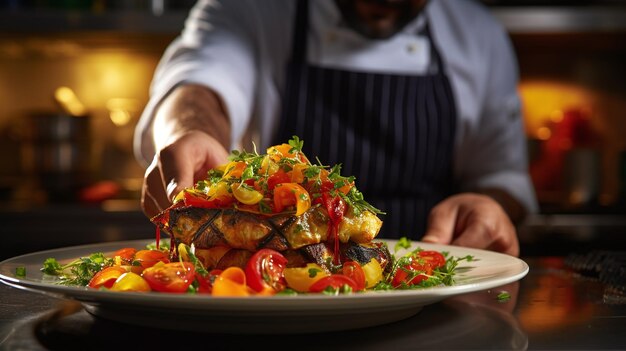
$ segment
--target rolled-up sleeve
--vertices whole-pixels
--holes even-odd
[[[517,90],[518,78],[517,63],[512,46],[504,30],[497,28],[491,34],[486,64],[488,68],[486,88],[478,122],[468,142],[459,149],[461,161],[461,190],[470,191],[488,188],[499,188],[505,190],[515,198],[531,213],[536,212],[538,208],[533,185],[528,170],[527,150],[520,98]]]
[[[147,164],[153,158],[155,151],[153,139],[152,123],[155,111],[161,101],[178,85],[194,83],[206,86],[216,92],[222,100],[231,123],[231,139],[234,145],[241,138],[250,120],[256,81],[256,62],[253,36],[255,31],[252,27],[256,22],[247,18],[253,12],[247,1],[226,1],[220,2],[207,0],[198,2],[191,11],[181,35],[170,44],[157,66],[150,89],[150,98],[141,116],[135,132],[134,144],[136,159]]]

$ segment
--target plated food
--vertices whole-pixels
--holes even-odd
[[[286,265],[290,267],[302,266],[308,263],[316,263],[328,271],[332,269],[332,265],[350,259],[365,264],[375,257],[384,268],[389,260],[389,253],[373,242],[382,225],[382,220],[377,216],[383,213],[367,203],[355,185],[355,178],[341,175],[341,165],[330,167],[311,163],[302,151],[303,143],[297,136],[286,143],[269,147],[265,153],[238,151],[233,152],[228,163],[209,171],[206,178],[177,196],[175,204],[151,220],[172,238],[172,248],[176,249],[180,243],[195,246],[196,255],[208,269],[223,269],[233,266],[243,267],[254,252],[263,249],[270,249],[281,252],[287,260]]]
[[[44,264],[44,272],[61,276],[66,283],[121,291],[156,291],[176,293],[207,293],[218,296],[235,296],[316,293],[338,294],[377,289],[410,289],[438,285],[451,285],[457,264],[472,257],[447,257],[446,253],[416,248],[397,258],[384,241],[375,240],[383,223],[379,216],[384,213],[369,204],[358,190],[353,176],[342,176],[340,165],[326,166],[319,161],[314,165],[302,151],[303,141],[294,136],[288,143],[272,146],[264,153],[237,151],[232,152],[227,163],[210,170],[206,178],[178,194],[172,206],[151,219],[159,229],[155,247],[143,250],[121,248],[112,254],[95,253],[64,265],[52,258]],[[166,233],[170,238],[169,245],[162,245],[159,233]],[[411,245],[405,238],[397,243],[406,250]]]

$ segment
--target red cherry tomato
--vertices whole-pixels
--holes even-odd
[[[270,176],[269,177],[267,181],[268,190],[273,191],[277,184],[286,183],[292,182],[291,181],[291,176],[287,174],[284,170],[280,169],[279,170]]]
[[[137,251],[137,249],[133,248],[123,248],[118,250],[113,254],[113,257],[119,256],[122,260],[122,264],[131,265]]]
[[[354,261],[348,261],[343,264],[342,271],[343,275],[347,276],[353,279],[356,284],[356,291],[364,290],[366,286],[365,274],[363,269],[360,264]]]
[[[196,272],[195,277],[198,283],[198,287],[197,292],[200,294],[212,294],[213,284],[215,280],[222,272],[222,270],[214,269],[209,272],[208,274],[203,276]]]
[[[146,268],[152,267],[158,262],[169,263],[168,254],[162,251],[156,250],[140,250],[136,252],[133,263],[133,270],[136,273],[140,273]]]
[[[89,287],[98,289],[99,287],[111,288],[115,282],[122,274],[126,273],[126,269],[119,266],[112,266],[103,269],[95,274],[90,281],[88,285]]]
[[[432,274],[434,269],[439,268],[445,265],[445,257],[440,253],[436,251],[422,251],[413,255],[411,263],[403,266],[397,270],[392,281],[392,285],[395,287],[399,287],[404,283],[407,285],[415,285],[427,279]]]
[[[279,252],[271,249],[261,249],[252,255],[248,261],[245,268],[246,281],[250,288],[259,293],[267,293],[272,294],[284,290],[286,286],[286,282],[283,273],[287,263],[287,259]]]
[[[311,285],[309,289],[310,292],[317,293],[324,291],[326,288],[330,287],[335,290],[339,289],[346,285],[350,287],[354,291],[358,291],[358,286],[354,279],[342,274],[334,274],[322,278]]]
[[[173,263],[159,264],[145,269],[142,274],[142,276],[147,282],[151,289],[159,292],[182,293],[186,292],[193,281],[195,277],[195,269],[193,264],[189,262],[175,262]]]
[[[439,268],[444,266],[446,262],[446,260],[442,253],[438,252],[439,251],[425,250],[427,251],[422,251],[418,253],[419,258],[425,262],[423,263],[427,263],[434,269]]]

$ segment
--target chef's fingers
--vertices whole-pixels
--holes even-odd
[[[159,167],[160,161],[159,163],[158,155],[156,155],[149,167],[148,165],[144,179],[144,185],[142,191],[142,195],[144,206],[144,212],[150,217],[168,207],[170,203],[166,193],[165,187]]]
[[[185,147],[178,144],[172,144],[161,151],[159,156],[161,176],[163,180],[167,198],[171,203],[177,194],[185,188],[192,187],[194,183],[194,161],[192,157],[196,156],[194,153],[186,154]]]
[[[458,214],[458,208],[444,201],[433,208],[429,214],[427,230],[421,241],[430,243],[443,244],[447,244],[451,243],[456,225]]]
[[[192,131],[185,134],[173,143],[160,151],[160,168],[169,200],[172,200],[181,191],[186,188],[194,186],[195,182],[206,177],[206,172],[210,169],[222,164],[227,161],[228,153],[225,149],[215,138],[201,131]]]
[[[504,211],[499,209],[495,206],[485,207],[486,211],[477,211],[469,213],[465,219],[464,224],[458,236],[452,242],[453,245],[486,249],[504,253],[515,256],[519,256],[519,245],[515,229]]]

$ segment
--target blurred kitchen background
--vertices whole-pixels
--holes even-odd
[[[155,229],[140,210],[139,199],[143,170],[134,159],[132,151],[133,129],[148,98],[148,89],[155,67],[166,46],[181,31],[188,11],[195,2],[190,0],[0,0],[0,167],[0,259],[36,250],[86,243],[152,237]],[[626,248],[626,35],[626,1],[482,0],[510,32],[519,59],[521,76],[520,91],[522,96],[532,175],[541,207],[540,215],[530,217],[520,229],[522,253],[528,255],[554,253],[577,248]]]

